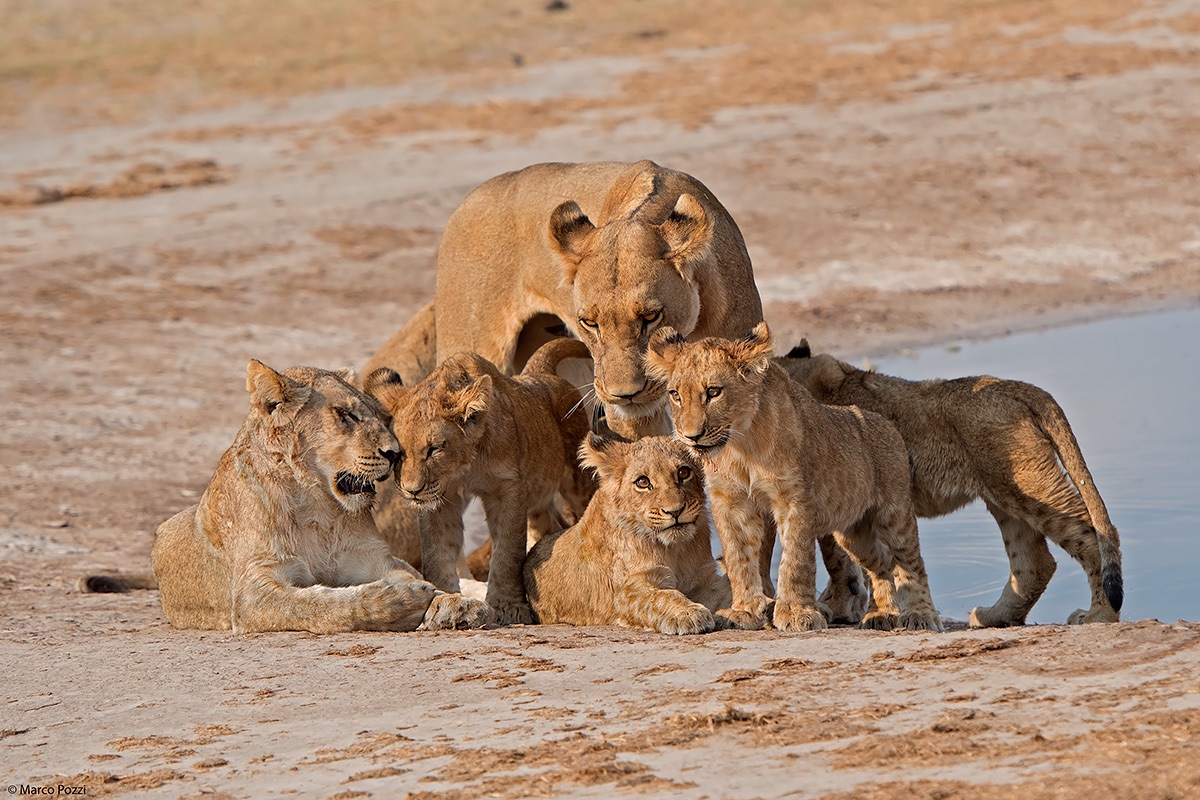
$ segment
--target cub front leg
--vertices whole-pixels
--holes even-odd
[[[815,585],[817,532],[813,529],[813,523],[800,505],[785,498],[774,498],[773,504],[782,550],[777,596],[773,619],[774,627],[784,631],[811,631],[826,628],[828,624],[824,615],[817,605]]]
[[[422,511],[420,515],[420,532],[422,556],[421,571],[426,579],[444,592],[455,593],[461,591],[457,567],[464,540],[463,514],[465,499],[461,489],[448,492],[442,506],[430,512]]]
[[[437,592],[430,603],[418,630],[432,631],[445,629],[478,628],[486,626],[494,620],[494,611],[485,601],[467,597],[461,594],[451,594]]]
[[[411,631],[421,625],[436,590],[432,584],[400,571],[389,572],[387,576],[373,582],[344,587],[312,586],[294,586],[283,582],[274,569],[258,567],[246,571],[234,582],[231,618],[233,630],[238,633],[292,630],[303,630],[315,633],[330,633],[360,630]]]
[[[722,543],[724,567],[730,581],[732,600],[729,610],[721,613],[732,627],[747,629],[763,629],[769,622],[768,611],[772,602],[764,588],[760,566],[760,556],[765,533],[761,513],[744,488],[734,483],[710,479],[709,484],[713,520]]]
[[[484,507],[493,547],[487,582],[487,602],[495,610],[498,624],[533,624],[533,616],[531,608],[526,600],[523,575],[523,568],[526,555],[528,514],[523,492],[519,486],[509,484],[496,493],[481,497]]]
[[[674,577],[666,567],[660,567],[629,575],[616,591],[615,606],[622,623],[673,635],[702,633],[714,630],[717,626],[717,622],[711,610],[702,604],[694,602],[675,588]]]

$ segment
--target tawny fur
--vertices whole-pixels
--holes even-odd
[[[589,426],[578,390],[553,372],[561,359],[586,357],[587,349],[580,341],[563,338],[550,342],[533,355],[522,374],[513,379],[503,375],[491,362],[471,352],[452,355],[415,388],[404,387],[395,373],[385,369],[369,375],[365,386],[394,414],[394,429],[402,453],[394,471],[402,496],[419,511],[423,574],[441,590],[456,593],[460,588],[457,566],[463,543],[463,511],[470,496],[479,497],[484,506],[493,547],[486,597],[502,624],[532,622],[532,616],[525,598],[522,574],[528,536],[538,537],[557,531],[581,516],[595,485],[581,472],[574,455]],[[563,505],[569,510],[570,519],[564,519]]]
[[[601,486],[579,522],[561,534],[543,539],[531,550],[524,570],[531,603],[540,622],[582,625],[624,625],[674,634],[695,634],[713,630],[719,623],[713,612],[730,607],[729,581],[719,574],[712,555],[702,467],[688,449],[666,437],[647,437],[632,443],[603,440],[592,434],[580,450],[581,460],[598,472]]]
[[[1063,410],[1049,393],[1031,384],[985,376],[915,382],[858,369],[827,354],[812,356],[806,341],[788,357],[777,361],[820,401],[837,405],[854,404],[887,417],[900,432],[910,456],[915,510],[921,518],[945,515],[980,497],[999,525],[1010,563],[1010,577],[995,605],[973,609],[970,622],[974,627],[1023,625],[1030,610],[1043,593],[1057,566],[1045,542],[1048,537],[1075,558],[1086,571],[1091,593],[1091,608],[1077,610],[1068,618],[1071,623],[1118,621],[1123,595],[1119,539]]]
[[[448,222],[439,251],[436,294],[432,309],[427,305],[370,363],[396,369],[412,384],[425,376],[404,367],[430,365],[460,351],[473,351],[490,360],[505,374],[516,372],[559,322],[587,344],[595,361],[595,392],[608,408],[608,425],[627,438],[668,430],[660,386],[646,381],[641,362],[649,335],[660,323],[700,335],[740,335],[763,316],[743,238],[731,216],[705,186],[690,176],[644,160],[636,163],[539,164],[493,178],[470,193]]]
[[[370,517],[375,482],[388,476],[397,443],[388,426],[390,418],[377,401],[345,382],[351,376],[301,366],[279,373],[254,360],[246,370],[251,411],[197,505],[182,511],[158,527],[151,554],[165,615],[175,628],[231,629],[238,633],[281,630],[305,630],[320,633],[359,630],[404,630],[486,624],[491,612],[484,603],[440,593],[404,562],[392,556]]]
[[[918,544],[905,450],[898,432],[881,416],[854,408],[833,408],[819,403],[770,361],[771,343],[766,324],[761,322],[746,338],[737,341],[709,338],[689,344],[674,330],[662,329],[652,338],[647,356],[648,371],[667,384],[676,437],[703,455],[714,517],[724,548],[724,564],[733,587],[731,620],[740,627],[762,627],[771,601],[763,587],[759,566],[763,541],[761,511],[772,513],[783,549],[772,622],[779,630],[812,630],[826,627],[826,618],[815,603],[815,560],[817,540],[830,534],[871,576],[875,609],[863,618],[864,627],[940,630]]]

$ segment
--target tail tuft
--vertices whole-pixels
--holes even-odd
[[[130,587],[120,580],[110,576],[100,575],[88,575],[80,578],[78,585],[81,592],[88,593],[130,593]]]
[[[1101,574],[1103,589],[1107,599],[1114,610],[1119,612],[1122,607],[1124,596],[1121,569],[1119,565],[1108,564],[1103,567]]]

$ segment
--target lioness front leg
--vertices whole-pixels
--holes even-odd
[[[782,549],[777,596],[773,619],[774,626],[781,631],[811,631],[826,628],[828,624],[825,616],[816,605],[815,573],[816,569],[816,532],[800,506],[789,498],[780,497],[773,502]]]
[[[733,484],[710,480],[709,486],[713,519],[722,543],[724,568],[731,585],[732,602],[729,610],[720,612],[732,627],[744,629],[763,629],[769,622],[768,612],[773,602],[764,589],[760,567],[760,556],[764,535],[762,515],[745,490]]]
[[[493,546],[493,551],[488,574],[487,603],[496,611],[496,621],[501,624],[533,624],[533,614],[525,596],[523,572],[527,541],[527,512],[523,493],[518,486],[510,485],[495,493],[482,497]]]
[[[614,600],[619,617],[627,624],[673,635],[702,633],[714,630],[718,626],[713,613],[703,605],[692,601],[674,587],[674,580],[668,569],[660,567],[655,569],[630,575],[618,589]]]
[[[344,587],[286,585],[270,568],[246,572],[235,582],[231,618],[233,630],[237,633],[295,630],[304,630],[316,633],[332,633],[358,630],[411,631],[420,626],[436,590],[432,584],[397,571],[373,582]]]

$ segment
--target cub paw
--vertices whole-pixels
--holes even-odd
[[[428,631],[465,628],[480,628],[490,623],[494,617],[491,607],[485,602],[458,594],[438,594],[433,599],[425,613],[424,620],[419,629]]]
[[[907,630],[924,630],[942,632],[944,628],[939,617],[935,611],[918,612],[910,611],[900,614],[897,627]]]
[[[1010,627],[1021,626],[1025,624],[1024,617],[1018,617],[998,611],[993,607],[976,607],[971,612],[968,622],[969,627],[975,628],[998,627]],[[1076,615],[1081,612],[1077,610]],[[1075,614],[1071,614],[1074,619]]]
[[[517,624],[529,625],[534,624],[534,616],[531,608],[527,602],[511,602],[509,603],[498,603],[494,606],[496,623],[503,626]]]
[[[817,605],[825,615],[828,621],[835,624],[856,624],[861,621],[867,609],[868,603],[868,594],[860,586],[858,594],[852,594],[847,587],[838,585],[831,581],[818,600]]]
[[[714,630],[717,625],[716,619],[709,609],[699,604],[695,604],[677,613],[660,619],[655,626],[656,630],[662,633],[674,635],[700,634]]]
[[[815,631],[827,628],[828,624],[824,615],[815,605],[806,606],[798,604],[777,604],[774,611],[773,620],[774,627],[782,631],[793,632]]]
[[[862,629],[876,630],[883,631],[891,631],[896,627],[898,620],[898,615],[885,612],[875,611],[864,615],[858,626]]]
[[[1119,614],[1110,608],[1103,607],[1086,611],[1082,609],[1078,609],[1068,617],[1068,624],[1081,624],[1111,622],[1119,622]]]
[[[716,616],[721,626],[725,629],[752,630],[763,630],[769,625],[768,619],[765,614],[752,614],[743,610],[725,609],[717,612]]]

